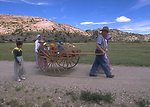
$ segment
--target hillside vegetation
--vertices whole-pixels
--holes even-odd
[[[100,28],[92,30],[87,30],[85,31],[75,27],[68,24],[61,24],[51,20],[49,20],[45,18],[29,16],[20,16],[4,14],[0,14],[0,42],[14,42],[17,38],[21,38],[24,42],[32,42],[35,38],[36,35],[39,34],[43,35],[47,40],[52,38],[57,39],[55,40],[61,39],[67,42],[86,42],[91,41],[95,39],[97,34],[97,30],[100,29]],[[110,32],[112,36],[112,41],[116,41],[135,42],[146,41],[150,41],[150,36],[146,35],[137,34],[124,32],[121,31],[116,29],[111,29]]]

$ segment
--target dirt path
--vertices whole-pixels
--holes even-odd
[[[107,89],[122,90],[123,88],[132,91],[133,89],[146,91],[150,91],[150,68],[146,67],[134,67],[114,66],[113,68],[113,74],[115,74],[115,78],[113,79],[111,79],[105,78],[105,75],[101,74],[100,73],[98,77],[89,77],[88,74],[91,67],[91,65],[87,65],[81,64],[77,65],[75,68],[70,71],[66,71],[63,73],[59,75],[52,74],[50,72],[46,73],[40,72],[33,62],[25,62],[24,66],[25,66],[27,80],[23,82],[31,83],[33,82],[36,84],[50,86],[57,86],[61,87],[72,86],[76,86],[81,88],[98,89]],[[13,62],[4,61],[0,61],[0,81],[13,81]]]
[[[91,65],[81,64],[77,65],[75,68],[70,71],[67,71],[59,75],[48,73],[50,72],[46,73],[40,72],[33,62],[25,62],[24,64],[26,71],[26,80],[20,83],[20,84],[24,84],[29,86],[33,86],[51,88],[67,88],[65,89],[72,88],[82,90],[86,89],[89,90],[101,90],[110,91],[115,93],[119,93],[128,92],[128,94],[132,94],[132,95],[137,97],[141,97],[145,96],[146,97],[150,97],[150,68],[148,67],[133,67],[117,66],[113,66],[113,74],[115,74],[115,78],[111,79],[105,78],[105,74],[98,74],[98,77],[89,77],[88,74],[91,67]],[[5,61],[0,61],[0,82],[10,82],[15,84],[19,84],[17,82],[13,80],[13,62]]]

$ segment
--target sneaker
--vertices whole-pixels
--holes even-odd
[[[91,76],[95,77],[98,75],[94,74],[89,74],[89,76],[90,76],[93,77]]]
[[[23,80],[27,79],[25,77],[21,77],[22,81]]]
[[[18,82],[22,82],[21,81],[20,77],[19,79],[17,79]]]
[[[109,75],[111,76],[105,76],[108,78],[114,78],[114,75]]]

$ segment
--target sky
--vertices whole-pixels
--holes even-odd
[[[150,0],[0,0],[0,14],[10,14],[28,16],[36,16],[46,18],[50,20],[53,20],[59,23],[63,23],[72,25],[83,30],[93,29],[100,28],[104,26],[108,26],[109,28],[116,29],[127,32],[143,34],[150,34]]]

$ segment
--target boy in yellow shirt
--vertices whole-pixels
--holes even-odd
[[[15,79],[19,82],[21,82],[21,80],[25,80],[25,76],[24,78],[25,73],[23,63],[23,59],[22,52],[23,54],[22,48],[23,42],[19,40],[20,41],[16,41],[16,46],[18,46],[14,48],[12,52],[14,56],[14,69]]]

